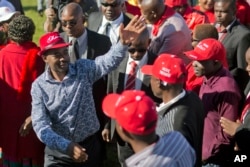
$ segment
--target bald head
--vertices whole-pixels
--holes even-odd
[[[139,6],[141,10],[141,12],[143,16],[146,20],[148,23],[153,24],[158,20],[160,19],[163,14],[165,9],[165,5],[163,0],[139,0]]]
[[[82,9],[80,5],[76,3],[70,3],[68,4],[63,8],[62,15],[69,15],[77,17],[80,16],[84,16]]]
[[[76,3],[68,3],[63,9],[61,16],[61,23],[63,31],[69,36],[78,38],[80,36],[84,33],[85,28],[84,24],[85,20],[81,6]]]

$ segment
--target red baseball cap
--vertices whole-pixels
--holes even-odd
[[[110,94],[105,97],[103,101],[102,106],[104,113],[109,117],[116,120],[120,126],[121,126],[127,131],[133,134],[138,135],[146,135],[151,133],[155,130],[157,122],[157,115],[156,108],[155,104],[152,99],[145,94],[145,92],[136,90],[127,90],[122,92],[122,94]]]
[[[225,48],[222,43],[217,40],[212,38],[207,38],[209,39],[205,39],[199,42],[197,46],[193,50],[185,52],[183,53],[190,58],[190,59],[199,61],[210,60],[216,60],[220,61],[223,65],[224,67],[228,67],[226,56],[226,52]]]
[[[41,37],[39,41],[41,50],[39,53],[39,55],[41,55],[46,51],[52,49],[66,47],[70,45],[70,44],[65,42],[62,37],[61,38],[58,32],[49,32],[47,33],[42,36]]]
[[[164,54],[160,54],[155,61],[153,65],[144,65],[141,70],[142,70],[142,72],[148,75],[152,75],[167,83],[175,84],[178,83],[184,83],[186,80],[186,70],[185,65],[182,59],[178,58],[176,55]],[[184,73],[184,77],[183,75]]]
[[[187,0],[165,0],[165,4],[170,7],[173,8],[171,7],[186,5],[187,4]]]

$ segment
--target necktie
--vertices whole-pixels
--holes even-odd
[[[136,73],[136,69],[137,65],[135,61],[132,61],[130,64],[131,68],[129,72],[127,80],[125,89],[128,90],[136,89],[135,88]]]
[[[71,62],[75,62],[78,58],[79,60],[79,46],[76,38],[75,38],[71,40],[72,48]]]
[[[109,23],[107,23],[105,28],[104,35],[109,36],[109,33],[111,28],[111,24]]]
[[[220,27],[218,30],[217,28],[219,35],[219,40],[220,42],[223,41],[227,34],[227,29],[223,29],[221,32]]]

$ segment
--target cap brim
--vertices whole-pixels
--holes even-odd
[[[104,99],[102,103],[102,107],[104,114],[111,118],[115,119],[116,118],[115,113],[115,109],[117,101],[120,96],[121,95],[115,94],[110,94],[108,95],[104,98]]]
[[[3,22],[8,20],[16,14],[19,14],[21,12],[16,11],[12,13],[9,13],[5,15],[0,18],[0,22]]]
[[[46,51],[53,49],[67,47],[71,44],[69,43],[62,43],[60,44],[56,44],[48,48],[46,48],[43,50],[42,50],[39,52],[38,53],[40,56]]]
[[[185,52],[184,53],[185,55],[192,60],[205,60],[201,57],[203,56],[197,53],[193,50]]]
[[[144,65],[141,69],[142,73],[146,74],[147,75],[152,75],[152,69],[153,65]]]

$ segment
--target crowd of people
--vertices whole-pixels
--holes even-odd
[[[117,158],[118,166],[128,167],[225,167],[250,166],[250,52],[250,3],[245,0],[201,0],[197,2],[189,0],[46,0],[44,5],[42,0],[37,0],[37,12],[42,17],[46,17],[44,24],[44,34],[40,37],[38,45],[32,41],[36,26],[31,18],[27,17],[20,1],[0,0],[0,167],[106,167],[106,160]],[[111,157],[107,153],[111,145],[115,148],[117,156]]]

